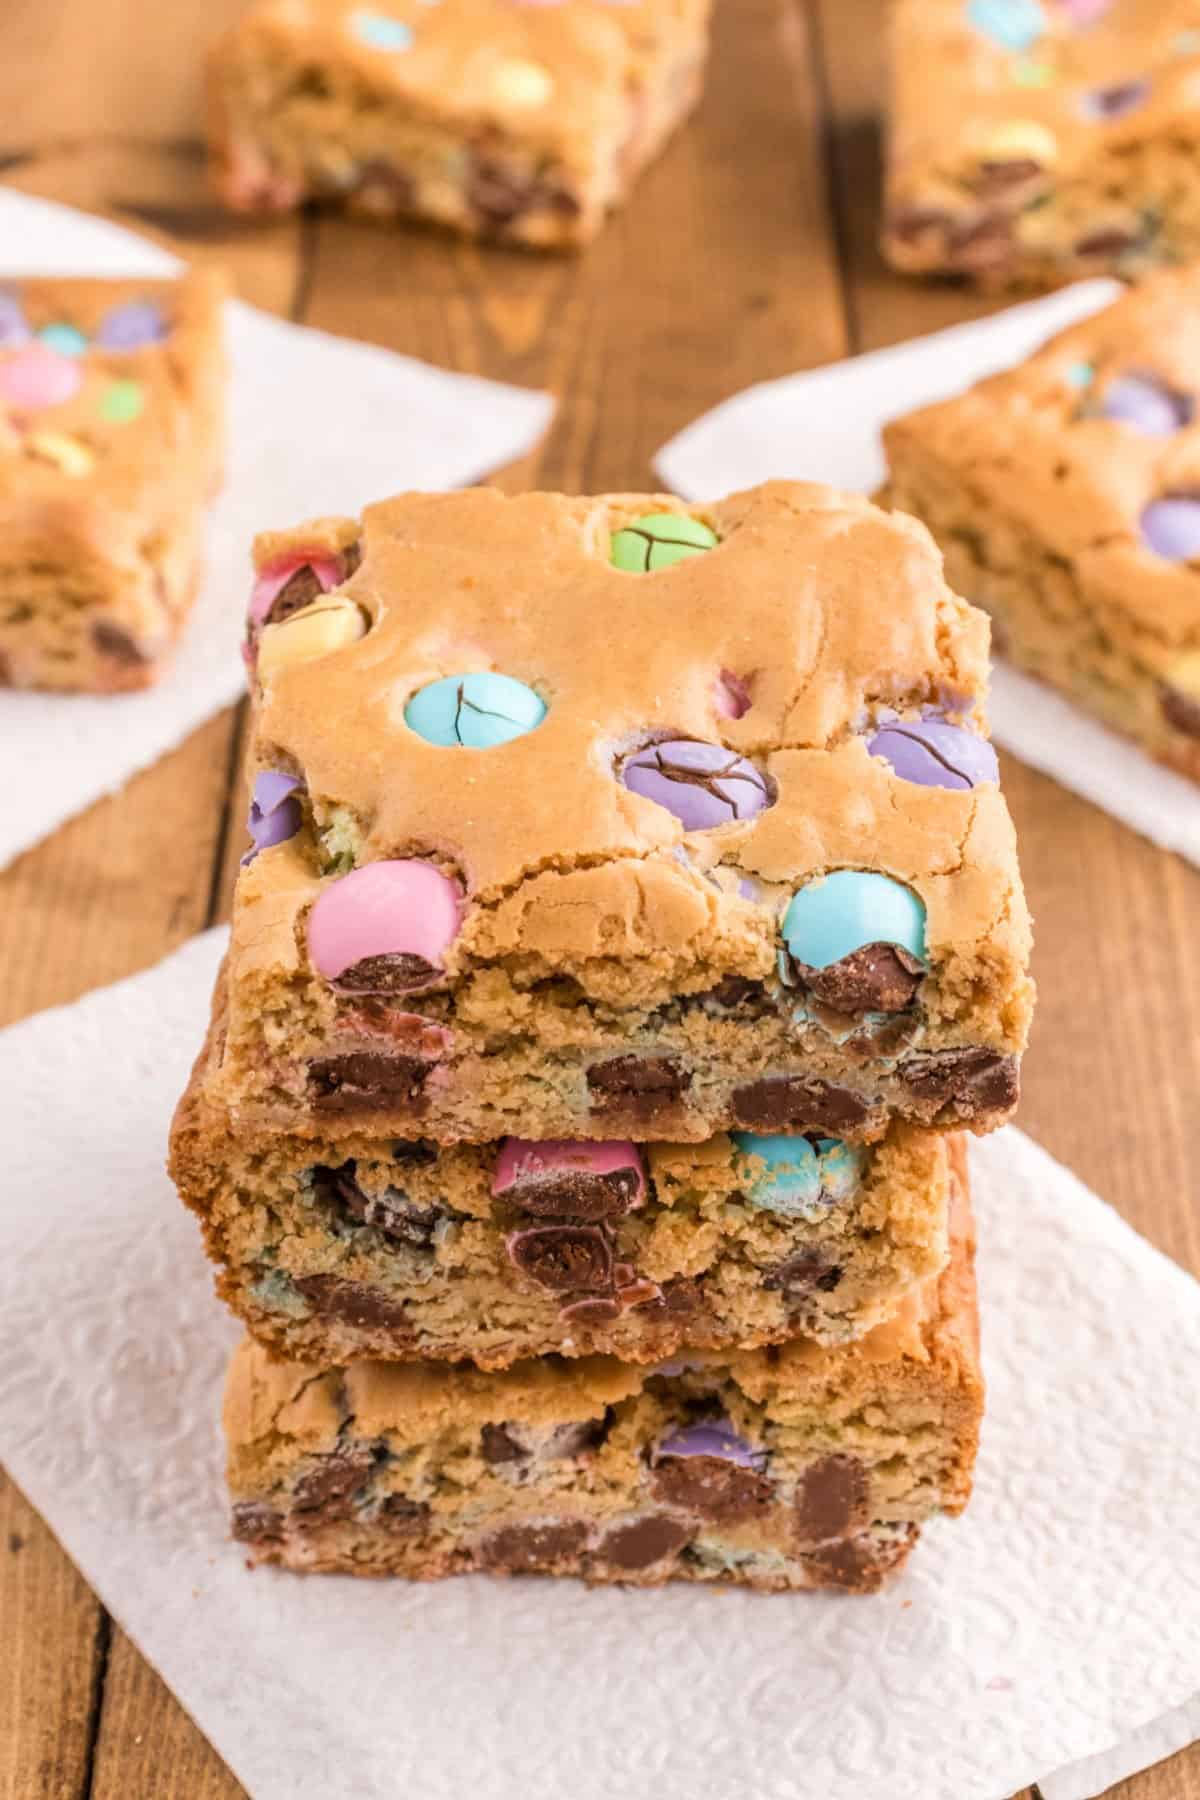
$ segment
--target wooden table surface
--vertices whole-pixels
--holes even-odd
[[[922,287],[888,275],[875,252],[882,0],[719,0],[710,84],[699,115],[584,258],[553,261],[480,250],[438,237],[313,217],[269,225],[225,219],[206,196],[198,134],[201,55],[213,33],[240,10],[239,0],[5,0],[0,11],[0,173],[9,183],[163,233],[187,254],[224,263],[245,298],[297,320],[391,346],[452,368],[554,389],[562,405],[545,445],[499,478],[505,488],[635,489],[649,483],[652,450],[703,409],[750,382],[914,335],[987,309],[954,287]],[[1009,757],[1003,765],[1036,923],[1040,1005],[1021,1123],[1167,1253],[1200,1273],[1200,1214],[1194,1202],[1200,1155],[1200,874]],[[0,1024],[142,969],[225,914],[243,831],[235,780],[242,718],[236,709],[214,719],[115,799],[100,803],[0,875]],[[13,1485],[0,1471],[0,1797],[228,1800],[242,1791]],[[1123,1800],[1200,1800],[1200,1746],[1113,1790]]]

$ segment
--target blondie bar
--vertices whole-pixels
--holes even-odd
[[[970,1229],[960,1189],[951,1265],[860,1343],[829,1350],[805,1341],[725,1356],[700,1354],[646,1368],[606,1358],[530,1361],[490,1375],[465,1365],[354,1363],[344,1370],[275,1361],[248,1339],[235,1354],[225,1406],[234,1535],[258,1560],[306,1570],[428,1578],[479,1569],[506,1574],[538,1572],[650,1585],[672,1578],[733,1582],[764,1589],[836,1588],[870,1592],[906,1558],[922,1523],[936,1513],[959,1513],[969,1497],[982,1402]]]
[[[705,509],[662,498],[410,494],[368,509],[362,522],[329,520],[260,540],[247,643],[256,697],[252,749],[255,849],[235,892],[227,1019],[205,1086],[236,1127],[487,1142],[498,1137],[703,1140],[722,1130],[819,1132],[859,1142],[882,1136],[890,1117],[988,1130],[1013,1110],[1030,1006],[1029,930],[1010,821],[984,730],[988,622],[946,588],[938,552],[922,527],[821,487],[773,483]]]
[[[892,263],[905,271],[955,270],[996,283],[1048,285],[1107,270],[1127,277],[1200,256],[1200,33],[1190,0],[900,0],[893,12],[893,92],[884,248]]]
[[[861,1335],[946,1263],[950,1137],[897,1124],[878,1146],[853,1146],[832,1138],[721,1135],[702,1145],[562,1140],[448,1147],[363,1134],[335,1140],[266,1131],[237,1137],[203,1095],[212,1036],[177,1115],[171,1162],[183,1199],[200,1216],[223,1296],[258,1340],[280,1355],[307,1361],[468,1358],[489,1369],[541,1354],[610,1354],[649,1363],[682,1349],[758,1346],[803,1332],[832,1343]]]
[[[1200,384],[1200,269],[1161,273],[1110,307],[1062,333],[1013,371],[986,380],[965,394],[895,421],[885,431],[891,503],[922,518],[940,542],[953,584],[992,613],[999,650],[1183,773],[1200,780],[1200,426],[1195,417]]]
[[[418,217],[474,235],[547,249],[578,245],[592,238],[700,95],[711,0],[571,0],[571,4],[516,4],[509,0],[389,0],[375,6],[349,0],[262,0],[220,43],[211,62],[210,138],[219,192],[238,210],[285,211],[308,199],[332,201],[381,218]]]
[[[143,687],[161,674],[196,592],[205,508],[221,471],[224,367],[220,314],[221,282],[207,273],[191,273],[177,281],[0,278],[0,685],[105,692]]]

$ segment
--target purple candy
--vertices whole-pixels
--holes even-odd
[[[23,344],[29,340],[31,333],[22,305],[16,293],[0,289],[0,348],[8,348]]]
[[[1157,555],[1171,561],[1186,562],[1200,557],[1200,494],[1169,494],[1151,502],[1142,512],[1140,523],[1141,535],[1146,546]]]
[[[1121,118],[1143,104],[1149,95],[1150,83],[1142,78],[1111,85],[1094,91],[1085,96],[1083,104],[1084,115],[1097,120],[1111,120]]]
[[[665,807],[690,831],[704,830],[736,820],[752,818],[772,803],[773,796],[765,779],[751,762],[722,746],[689,739],[676,739],[650,744],[627,759],[620,770],[620,778],[628,789]]]
[[[1191,423],[1194,412],[1194,403],[1191,396],[1172,390],[1151,375],[1128,374],[1118,377],[1108,385],[1100,403],[1099,412],[1106,419],[1127,424],[1143,434],[1153,436],[1169,436]]]
[[[899,778],[922,786],[969,790],[982,781],[999,782],[998,760],[989,740],[935,716],[912,721],[892,721],[883,725],[867,746],[870,754],[887,760]]]
[[[154,301],[131,301],[112,308],[105,317],[96,336],[97,345],[110,350],[130,350],[161,341],[168,335],[168,325],[160,307]]]
[[[302,782],[280,771],[267,770],[256,776],[247,827],[254,844],[241,859],[242,866],[248,866],[261,851],[285,842],[299,831],[302,821],[302,808],[295,794],[304,787]]]
[[[739,1435],[728,1420],[714,1420],[683,1427],[659,1442],[655,1452],[655,1458],[704,1456],[717,1458],[743,1468],[762,1470],[768,1458],[765,1451],[757,1450]]]

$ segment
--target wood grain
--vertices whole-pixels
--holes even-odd
[[[583,491],[647,486],[653,449],[700,411],[748,383],[953,322],[987,308],[960,288],[897,282],[876,257],[877,124],[883,72],[882,0],[719,0],[711,80],[699,117],[643,182],[635,202],[582,258],[544,260],[328,218],[266,225],[227,220],[207,198],[197,142],[200,50],[243,0],[106,0],[7,0],[0,18],[0,170],[23,187],[113,215],[232,270],[240,292],[267,307],[460,369],[556,390],[563,404],[545,446],[500,478],[511,490],[537,484]],[[1177,1259],[1200,1269],[1200,1217],[1187,1198],[1200,1157],[1200,1037],[1185,1021],[1200,1018],[1197,874],[1007,757],[1003,777],[1016,816],[1037,923],[1041,1002],[1023,1123]],[[184,746],[0,875],[0,1023],[146,966],[227,909],[242,842],[243,795],[237,772],[242,717],[237,709],[206,725]],[[0,1477],[0,1800],[86,1795],[95,1800],[232,1800],[243,1792],[161,1682],[103,1610],[16,1488]],[[1114,1789],[1112,1800],[1200,1800],[1200,1750]]]

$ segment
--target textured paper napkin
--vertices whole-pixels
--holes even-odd
[[[418,1791],[423,1800],[731,1800],[1002,1800],[1035,1778],[1105,1752],[1200,1694],[1200,1444],[1195,1411],[1200,1289],[1032,1143],[1010,1129],[974,1148],[990,1402],[975,1498],[964,1519],[932,1526],[901,1579],[879,1597],[764,1597],[683,1587],[642,1593],[480,1577],[413,1586],[248,1571],[227,1537],[216,1420],[223,1361],[236,1332],[214,1301],[195,1226],[172,1194],[162,1168],[168,1118],[199,1038],[223,936],[212,932],[152,971],[0,1035],[0,1085],[11,1121],[0,1223],[0,1456],[103,1598],[257,1800],[381,1800]],[[1057,1800],[1096,1793],[1069,1773],[1047,1791]]]
[[[1114,283],[1098,279],[902,345],[746,389],[691,424],[658,453],[654,466],[669,488],[691,499],[708,499],[776,477],[824,481],[841,488],[871,493],[887,473],[879,436],[883,423],[918,406],[950,396],[983,377],[1017,363],[1051,335],[1106,305],[1122,290]],[[1154,841],[1200,864],[1200,804],[1194,784],[1156,765],[1140,751],[1071,706],[1044,686],[1001,664],[994,671],[990,718],[995,739],[1024,761],[1095,803]]]
[[[385,350],[289,324],[238,301],[226,308],[233,373],[230,394],[231,438],[225,485],[210,518],[202,589],[168,677],[147,692],[113,697],[55,696],[0,690],[0,763],[32,778],[9,786],[0,816],[0,866],[175,746],[213,714],[237,698],[244,684],[238,644],[250,581],[249,545],[255,532],[329,514],[358,512],[363,504],[407,488],[433,489],[467,484],[528,451],[545,431],[554,407],[549,396],[444,371]],[[160,277],[178,266],[176,259],[126,229],[59,205],[0,188],[0,276],[41,273]]]

